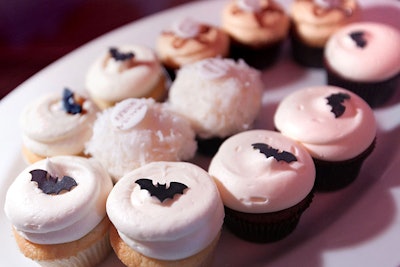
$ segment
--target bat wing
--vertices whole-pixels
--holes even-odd
[[[282,153],[276,153],[278,154],[274,157],[279,161],[281,161],[282,160],[288,163],[295,161],[297,161],[297,159],[292,153],[285,151],[280,152]]]
[[[39,169],[35,169],[35,170],[30,171],[31,176],[32,174],[31,181],[34,181],[38,183],[38,187],[41,188],[41,187],[46,180],[47,182],[47,176],[48,172],[44,170]]]
[[[189,188],[184,184],[177,182],[171,182],[169,188],[167,189],[169,193],[172,197],[172,199],[175,194],[183,194],[185,189]]]
[[[54,189],[55,193],[58,194],[63,190],[67,190],[69,191],[73,188],[71,187],[77,186],[77,185],[76,181],[72,178],[68,176],[64,176],[60,181],[56,183],[56,185]]]
[[[157,189],[151,180],[146,178],[142,178],[135,181],[140,187],[141,189],[145,189],[145,190],[149,191],[150,194],[153,195]]]

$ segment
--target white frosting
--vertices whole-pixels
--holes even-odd
[[[117,102],[130,97],[143,97],[149,94],[159,81],[163,74],[161,65],[154,51],[150,48],[140,45],[126,45],[117,47],[118,51],[124,53],[132,52],[134,55],[131,59],[123,61],[114,59],[110,54],[108,50],[102,55],[94,61],[87,73],[86,80],[86,87],[92,97],[112,102]]]
[[[225,137],[243,130],[249,129],[256,117],[261,106],[261,98],[263,87],[261,79],[260,72],[248,66],[242,61],[236,62],[232,59],[210,58],[186,65],[178,71],[175,81],[172,83],[169,94],[169,103],[172,109],[189,119],[193,128],[199,136],[203,138],[214,137]]]
[[[180,162],[153,162],[131,172],[120,179],[111,192],[107,201],[107,214],[124,242],[133,249],[149,257],[165,260],[175,260],[185,258],[195,254],[211,244],[221,230],[224,215],[223,206],[217,188],[208,173],[199,167],[190,163]],[[142,188],[135,182],[142,178],[147,178],[152,180],[154,184],[160,183],[169,186],[170,182],[179,182],[189,187],[181,194],[177,194],[171,199],[160,201],[155,196],[151,196],[147,190]]]
[[[318,6],[328,9],[329,8],[341,7],[342,5],[343,0],[314,0],[314,3]]]
[[[376,135],[376,122],[373,112],[366,102],[358,96],[351,92],[341,88],[332,86],[317,86],[295,91],[283,99],[278,106],[274,118],[275,126],[281,133],[302,143],[308,150],[312,156],[318,159],[333,161],[338,161],[350,159],[358,155],[368,148],[372,143]],[[326,98],[331,95],[337,93],[344,93],[349,95],[350,99],[344,100],[343,104],[345,108],[344,112],[341,116],[337,117],[331,112],[331,108]]]
[[[176,35],[182,38],[191,38],[195,37],[200,33],[201,23],[187,17],[184,18],[179,20],[178,20],[173,23],[171,27],[171,31]]]
[[[326,45],[325,53],[325,57],[329,66],[342,77],[355,81],[374,82],[382,81],[395,76],[400,72],[400,32],[392,26],[373,22],[364,22],[362,23],[354,23],[340,29],[331,37]],[[364,47],[357,46],[355,41],[349,35],[355,32],[364,32],[364,38],[366,42]]]
[[[195,138],[195,134],[188,121],[181,116],[172,112],[165,104],[157,103],[152,99],[146,99],[128,99],[118,103],[112,108],[107,109],[100,113],[93,127],[93,136],[86,145],[86,152],[90,154],[104,165],[115,180],[118,180],[121,176],[130,171],[149,162],[162,160],[173,161],[186,160],[193,157],[197,148]]]
[[[74,241],[84,236],[92,230],[106,215],[105,205],[107,197],[112,188],[111,178],[100,164],[94,160],[81,157],[69,156],[57,156],[50,159],[50,168],[54,176],[54,170],[60,179],[64,176],[71,176],[78,184],[69,191],[65,191],[58,194],[46,194],[39,188],[37,182],[31,181],[32,176],[29,172],[36,169],[45,170],[49,168],[48,160],[41,160],[28,167],[18,175],[7,191],[4,208],[6,216],[21,236],[34,243],[43,244],[56,244]]]
[[[236,3],[239,8],[245,11],[250,12],[259,12],[261,9],[261,5],[260,0],[237,0]]]
[[[288,208],[295,205],[305,198],[311,191],[313,187],[315,179],[315,168],[312,159],[304,147],[292,140],[276,132],[264,130],[252,130],[237,134],[227,139],[220,147],[217,153],[213,158],[209,167],[209,173],[216,181],[217,185],[225,206],[238,211],[249,213],[262,213],[278,211]],[[258,149],[254,149],[252,144],[259,143],[266,144],[280,151],[286,151],[291,153],[296,157],[296,161],[288,162],[276,160],[274,157],[267,157]]]
[[[98,110],[95,104],[89,100],[85,100],[83,104],[83,113],[74,114],[70,114],[65,111],[62,106],[62,98],[61,93],[52,93],[42,97],[33,102],[24,109],[20,117],[20,122],[23,134],[23,145],[33,153],[43,156],[51,156],[64,154],[69,155],[75,155],[83,152],[84,148],[84,143],[92,136],[92,125],[96,117]]]

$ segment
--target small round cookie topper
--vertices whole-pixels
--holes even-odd
[[[251,12],[257,12],[261,10],[262,9],[261,7],[260,0],[237,0],[237,4],[240,9],[244,11]]]
[[[186,39],[196,37],[200,32],[200,27],[201,25],[196,21],[190,18],[185,18],[181,19],[172,24],[171,29],[174,34],[182,38]]]
[[[135,99],[131,98],[123,101],[117,104],[113,109],[111,115],[111,119],[112,125],[116,128],[120,130],[127,130],[133,127],[143,120],[147,112],[148,107],[146,103],[140,99]]]
[[[226,61],[222,60],[219,58],[210,58],[199,62],[199,74],[206,79],[211,80],[221,78],[225,76],[229,71],[230,67],[227,63]]]

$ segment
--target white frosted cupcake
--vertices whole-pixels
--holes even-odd
[[[184,162],[153,162],[139,168],[123,176],[114,187],[107,200],[107,213],[113,225],[110,234],[111,244],[116,254],[125,265],[131,267],[145,267],[149,266],[160,267],[168,266],[191,267],[210,266],[213,252],[218,242],[223,222],[224,213],[223,206],[216,186],[212,179],[205,170],[193,164]]]
[[[355,94],[342,88],[331,86],[316,86],[298,90],[285,97],[278,105],[274,118],[275,128],[284,135],[296,140],[304,145],[314,159],[317,172],[316,189],[322,191],[337,190],[345,187],[355,180],[358,175],[364,161],[374,149],[377,128],[374,114],[369,105],[361,98]]]
[[[263,85],[260,72],[248,66],[245,62],[240,60],[237,62],[231,59],[215,58],[210,58],[186,65],[180,69],[176,78],[170,87],[168,102],[173,110],[185,117],[189,120],[198,137],[199,143],[199,151],[209,154],[214,154],[220,141],[233,134],[251,128],[260,110]]]
[[[315,168],[311,157],[305,148],[294,140],[288,138],[277,132],[265,130],[251,130],[236,134],[225,140],[212,160],[209,167],[209,173],[215,180],[225,206],[225,224],[234,234],[243,239],[254,242],[271,242],[281,240],[292,232],[296,228],[301,216],[311,203],[313,196],[313,189],[315,178]]]
[[[26,161],[30,163],[49,157],[59,155],[84,155],[84,145],[91,136],[93,123],[99,110],[95,104],[90,99],[86,99],[68,89],[64,89],[63,93],[50,93],[30,103],[23,111],[20,116],[20,123],[23,135],[22,137],[23,143],[22,152]]]
[[[105,110],[99,115],[93,126],[93,136],[86,145],[86,152],[101,162],[106,168],[113,178],[115,182],[126,173],[150,162],[163,160],[172,161],[188,160],[192,158],[196,152],[197,146],[195,139],[195,134],[187,120],[181,116],[173,112],[164,104],[156,102],[152,99],[144,99],[131,98],[120,102],[113,107]]]
[[[164,100],[167,91],[168,81],[161,63],[152,49],[146,46],[140,45],[122,45],[120,46],[111,47],[95,60],[89,68],[86,78],[86,87],[91,97],[99,107],[103,109],[111,106],[118,102],[128,98],[153,98],[158,101]]]
[[[106,257],[111,250],[108,233],[110,225],[105,208],[107,197],[112,188],[112,181],[104,168],[95,160],[82,157],[70,156],[58,156],[39,161],[29,166],[18,175],[7,191],[4,208],[6,216],[12,224],[14,236],[18,246],[22,253],[42,266],[66,266],[83,267],[96,266]]]

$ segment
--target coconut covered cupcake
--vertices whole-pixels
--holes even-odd
[[[92,126],[99,110],[95,104],[90,99],[84,98],[76,93],[66,88],[62,93],[51,93],[39,98],[28,105],[23,111],[20,116],[20,123],[23,135],[22,136],[23,145],[22,152],[25,159],[29,164],[45,158],[58,155],[84,155],[84,144],[88,141],[92,134]]]
[[[296,227],[303,213],[311,203],[313,196],[313,189],[315,178],[315,168],[311,157],[305,148],[300,144],[274,131],[262,130],[250,130],[235,135],[225,140],[212,160],[209,167],[209,173],[215,180],[225,206],[225,225],[235,234],[243,239],[254,242],[271,242],[280,240],[289,235]]]
[[[128,98],[152,98],[158,101],[164,100],[169,81],[165,71],[155,53],[151,48],[141,45],[124,45],[120,46],[111,47],[95,60],[89,68],[86,78],[86,88],[94,102],[102,109],[112,106],[118,102]]]
[[[218,242],[223,222],[224,213],[223,206],[216,186],[212,179],[205,170],[193,164],[184,162],[153,162],[139,168],[123,176],[112,190],[107,200],[107,212],[113,225],[110,236],[112,246],[117,256],[128,267],[145,267],[149,266],[160,267],[168,266],[191,267],[210,266],[213,253]]]
[[[160,59],[173,78],[175,77],[175,71],[185,64],[194,62],[202,59],[219,56],[226,57],[229,53],[229,36],[223,30],[216,26],[185,17],[178,20],[174,21],[170,27],[161,32],[157,40],[156,50]]]
[[[331,86],[318,86],[298,90],[285,97],[278,105],[274,118],[275,127],[284,135],[303,144],[313,158],[316,166],[317,175],[316,180],[316,189],[320,191],[330,191],[344,188],[355,180],[358,175],[364,161],[370,155],[374,148],[377,128],[374,113],[366,102],[356,94],[342,88]]]
[[[333,33],[340,28],[345,25],[360,19],[360,9],[357,0],[294,0],[290,9],[290,14],[292,22],[291,33],[292,53],[295,60],[303,66],[321,68],[323,67],[323,52],[326,42]]]
[[[112,188],[112,182],[110,177],[102,166],[94,160],[75,156],[58,156],[39,161],[29,166],[18,175],[7,191],[4,208],[6,216],[11,223],[15,239],[20,250],[25,256],[37,262],[42,266],[68,266],[83,267],[96,266],[106,257],[111,250],[109,239],[109,229],[110,225],[105,208],[107,197]]]
[[[198,138],[199,151],[208,154],[214,154],[222,140],[231,135],[251,128],[258,114],[261,104],[261,100],[263,88],[260,72],[248,66],[245,62],[240,60],[236,63],[233,59],[211,58],[186,65],[180,69],[176,78],[170,88],[168,102],[172,109],[189,120]]]
[[[156,102],[152,99],[141,99],[131,98],[120,102],[113,107],[105,110],[99,115],[93,126],[93,135],[86,145],[86,152],[101,162],[106,168],[115,181],[119,180],[123,175],[132,170],[153,161],[159,161],[163,160],[172,161],[189,160],[194,156],[197,146],[195,139],[195,134],[187,120],[181,116],[173,112],[164,104]]]
[[[287,36],[290,24],[289,18],[282,6],[275,1],[269,0],[231,0],[224,7],[222,13],[222,28],[231,36],[231,41],[230,56],[235,59],[243,58],[250,66],[260,69],[266,68],[274,63],[280,54],[280,49]]]
[[[333,85],[345,88],[352,91],[360,96],[373,108],[381,106],[389,101],[400,85],[400,32],[395,28],[385,24],[373,22],[362,22],[350,24],[337,31],[329,40],[326,46],[324,55],[325,61],[325,68],[327,75],[327,83]]]

